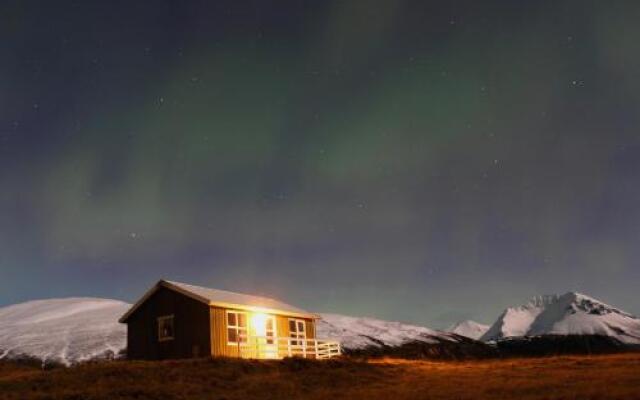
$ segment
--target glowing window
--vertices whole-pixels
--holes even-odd
[[[251,326],[255,334],[260,340],[260,342],[264,341],[264,343],[271,345],[275,343],[275,318],[273,315],[269,315],[262,313],[255,313],[251,315]]]
[[[228,344],[247,343],[247,322],[246,313],[242,312],[231,311],[227,311],[227,338]]]

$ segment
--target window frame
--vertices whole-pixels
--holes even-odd
[[[289,337],[291,345],[296,345],[296,346],[300,345],[304,346],[307,342],[307,337],[306,320],[299,318],[288,318],[289,327]],[[291,322],[294,322],[294,325],[296,328],[295,332],[291,330]],[[302,323],[303,329],[302,331],[298,330],[300,321]]]
[[[243,311],[229,310],[225,310],[225,332],[227,341],[227,345],[237,346],[248,342],[248,317],[247,313]],[[236,333],[236,341],[229,341],[229,329],[234,329]],[[229,314],[235,314],[235,325],[229,325]],[[244,315],[244,326],[239,325],[240,318],[237,316],[241,314]],[[244,336],[241,335],[241,331],[243,331]]]
[[[276,344],[277,338],[277,330],[276,325],[277,319],[275,315],[268,314],[266,315],[265,326],[265,341],[267,345],[272,345]],[[267,321],[271,321],[272,326],[270,330],[268,327]],[[268,334],[271,333],[271,335]]]
[[[175,340],[175,317],[173,313],[169,315],[165,315],[157,317],[157,324],[158,342],[165,342]],[[165,336],[162,330],[163,324],[166,320],[171,322],[171,336]]]

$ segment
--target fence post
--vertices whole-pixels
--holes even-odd
[[[260,352],[259,345],[260,347],[259,341],[261,340],[257,337],[255,337],[255,358],[259,359],[260,357],[261,359],[260,355],[259,350]]]

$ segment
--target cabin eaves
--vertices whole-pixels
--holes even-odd
[[[152,295],[159,289],[163,287],[173,290],[210,306],[215,306],[230,309],[237,309],[257,312],[313,319],[320,319],[319,315],[311,313],[299,308],[277,300],[259,296],[250,295],[215,289],[198,286],[172,281],[164,280],[160,280],[137,302],[118,320],[124,324],[132,314]]]

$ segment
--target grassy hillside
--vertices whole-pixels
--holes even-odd
[[[266,362],[218,359],[213,360],[150,362],[111,362],[42,371],[34,367],[0,363],[0,399],[262,399],[435,399],[640,399],[640,353],[604,356],[581,356],[457,362],[440,362],[393,360],[359,361],[348,360],[320,362],[293,360]]]

